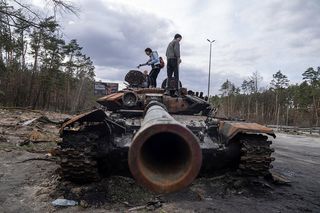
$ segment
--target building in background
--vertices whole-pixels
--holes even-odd
[[[118,84],[118,83],[103,82],[99,81],[101,82],[95,82],[94,89],[94,95],[99,96],[103,96],[118,92],[119,85]]]

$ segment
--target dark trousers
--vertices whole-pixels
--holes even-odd
[[[172,77],[174,74],[174,77],[176,81],[177,82],[179,82],[179,77],[178,60],[175,58],[169,58],[167,61],[167,75],[168,79]],[[179,88],[179,84],[177,83],[178,86]],[[168,83],[168,80],[167,81]]]
[[[160,68],[156,66],[153,68],[152,69],[149,74],[150,80],[150,86],[152,87],[156,87],[157,85],[157,84],[156,80],[158,75],[160,71]]]

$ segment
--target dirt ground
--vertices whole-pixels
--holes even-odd
[[[272,146],[276,149],[273,155],[276,159],[273,163],[273,171],[285,177],[291,181],[291,185],[279,185],[263,179],[247,179],[239,177],[230,172],[214,177],[197,179],[190,187],[179,192],[165,195],[151,193],[135,184],[134,179],[123,177],[110,177],[99,182],[85,185],[78,185],[60,180],[57,170],[57,166],[52,157],[46,157],[47,153],[56,146],[56,142],[60,140],[58,136],[58,125],[53,122],[60,122],[67,118],[67,115],[54,113],[23,110],[0,110],[0,212],[144,212],[148,211],[163,212],[320,212],[320,136],[290,135],[279,133]],[[78,201],[79,205],[71,207],[55,207],[50,203],[58,198],[63,198]]]

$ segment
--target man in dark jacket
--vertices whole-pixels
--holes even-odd
[[[181,63],[180,54],[180,44],[179,42],[181,41],[182,37],[180,34],[176,34],[174,37],[174,38],[169,44],[166,51],[167,63],[167,87],[168,85],[169,80],[174,74],[174,79],[175,77],[177,87],[174,95],[177,96],[179,95],[178,90],[179,92],[179,64]],[[168,90],[164,93],[167,95],[169,95],[169,91]]]

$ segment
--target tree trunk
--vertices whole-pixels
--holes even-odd
[[[258,102],[256,99],[255,104],[255,110],[256,120],[259,120],[260,119],[258,113]]]
[[[248,109],[247,120],[250,120],[250,111],[251,99],[251,95],[249,95],[248,102]]]
[[[277,130],[279,130],[279,125],[280,111],[280,105],[279,103],[277,114]]]
[[[73,106],[73,110],[71,111],[75,112],[77,108],[77,107],[79,104],[80,97],[82,92],[82,90],[84,83],[84,78],[82,78],[80,83],[80,87],[78,91],[78,93],[76,97],[76,99]]]
[[[279,123],[278,118],[278,93],[276,92],[275,108],[275,120],[277,121],[277,125],[278,125],[278,121]]]
[[[316,121],[315,127],[316,125],[318,128],[319,117],[318,116],[317,107],[315,95],[313,95],[313,102],[314,110],[314,114]]]
[[[290,125],[288,124],[289,114],[289,105],[287,105],[287,109],[286,118],[286,126]]]
[[[262,120],[265,124],[264,108],[264,104],[262,104],[261,109],[262,107],[261,112],[262,110],[261,114]]]

